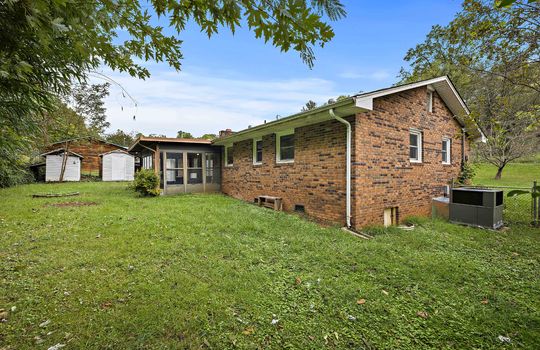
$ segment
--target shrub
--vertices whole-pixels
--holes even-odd
[[[476,171],[473,166],[470,162],[465,162],[462,167],[460,174],[457,179],[458,184],[465,184],[467,185],[472,183],[472,180],[476,174]]]
[[[159,184],[159,177],[155,174],[153,170],[149,169],[142,169],[135,173],[134,180],[131,187],[134,191],[138,192],[144,196],[158,196],[160,193]]]

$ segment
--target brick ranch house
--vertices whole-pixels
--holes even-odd
[[[397,224],[400,219],[414,215],[428,216],[431,211],[431,199],[443,195],[448,184],[459,175],[461,166],[468,156],[471,140],[483,139],[483,134],[476,126],[467,128],[466,122],[469,110],[449,78],[445,76],[437,78],[356,95],[337,102],[218,138],[213,144],[223,147],[221,192],[249,202],[261,195],[282,197],[284,211],[301,211],[312,217],[357,228],[375,224]]]

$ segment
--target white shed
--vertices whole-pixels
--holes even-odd
[[[46,168],[45,173],[45,181],[49,182],[52,181],[59,181],[64,155],[64,149],[58,149],[42,154],[46,160],[45,164]],[[66,181],[80,181],[81,167],[81,162],[82,156],[76,153],[68,151],[68,157],[67,157],[63,180]]]
[[[135,163],[134,156],[122,150],[114,150],[100,155],[102,158],[102,181],[132,181],[134,178]]]

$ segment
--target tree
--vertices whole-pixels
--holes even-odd
[[[54,109],[39,116],[41,118],[38,122],[39,128],[39,132],[34,134],[31,144],[35,153],[41,153],[49,144],[60,141],[90,135],[85,123],[85,118],[80,115],[68,106],[62,101],[59,98]]]
[[[75,84],[67,98],[66,96],[67,101],[78,115],[83,116],[90,132],[94,133],[96,136],[101,134],[111,125],[106,119],[106,110],[104,100],[109,94],[110,83],[88,85],[85,81],[80,84]]]
[[[177,132],[177,136],[175,137],[180,138],[194,138],[192,134],[181,130]]]
[[[203,134],[200,138],[202,139],[213,140],[217,138],[218,136],[218,135],[210,133],[206,133],[208,134]]]
[[[181,48],[182,41],[176,36],[184,31],[189,20],[193,22],[210,37],[225,28],[233,32],[245,21],[256,37],[269,41],[282,51],[295,50],[311,68],[314,61],[313,46],[323,46],[333,38],[334,33],[327,21],[337,20],[345,16],[346,12],[339,0],[307,0],[289,1],[279,0],[209,1],[186,2],[175,0],[150,0],[148,8],[136,0],[116,1],[80,1],[74,0],[54,1],[44,0],[22,1],[6,0],[0,8],[0,43],[0,69],[1,101],[8,104],[5,108],[28,112],[41,112],[49,106],[51,93],[66,94],[73,80],[84,81],[90,71],[104,64],[116,70],[142,78],[148,77],[150,72],[136,60],[165,61],[175,69],[180,70]],[[156,24],[156,17],[168,19],[168,27],[176,31],[176,35],[165,35],[166,28]]]
[[[515,1],[512,7],[504,8],[493,7],[493,2],[485,0],[464,0],[463,8],[447,26],[434,26],[423,43],[408,51],[404,59],[410,63],[411,69],[401,71],[402,82],[409,82],[446,74],[451,77],[470,107],[471,117],[487,134],[488,142],[478,146],[478,153],[483,160],[496,165],[498,170],[495,178],[500,178],[505,165],[534,151],[532,140],[530,136],[537,129],[538,109],[540,102],[540,20],[540,6],[538,2]]]
[[[316,108],[317,107],[317,103],[311,100],[310,100],[302,107],[301,111],[303,112],[311,110]]]
[[[134,132],[127,133],[120,129],[118,129],[113,133],[112,133],[105,135],[104,139],[108,142],[119,145],[123,146],[128,147],[133,144],[136,138],[136,133]]]
[[[538,142],[536,133],[532,131],[540,124],[540,104],[536,111],[524,112],[518,111],[515,115],[491,119],[488,136],[486,143],[479,147],[478,152],[483,159],[497,167],[497,172],[494,179],[500,179],[504,168],[507,164],[538,151]]]
[[[135,0],[116,1],[100,0],[92,1],[64,0],[60,1],[40,0],[25,1],[5,0],[0,7],[0,105],[0,130],[4,130],[2,146],[19,143],[25,136],[37,132],[39,115],[54,109],[56,96],[68,94],[73,82],[85,82],[89,74],[102,65],[144,79],[150,75],[148,69],[137,61],[165,61],[178,71],[181,67],[181,41],[177,35],[185,30],[188,21],[194,23],[210,37],[220,30],[229,30],[233,32],[244,21],[257,38],[261,38],[283,51],[295,50],[310,68],[314,61],[313,46],[323,46],[333,38],[334,33],[328,22],[340,19],[347,14],[339,0],[301,0],[293,1],[277,0],[209,1],[149,0],[148,4]],[[157,24],[156,17],[165,19],[169,24],[165,27]],[[10,147],[0,150],[0,155],[12,152],[18,148]],[[171,28],[176,34],[165,34]]]

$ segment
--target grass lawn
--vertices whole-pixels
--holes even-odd
[[[75,184],[40,184],[0,190],[0,307],[8,321],[0,323],[0,349],[46,349],[56,344],[65,344],[65,349],[158,349],[162,348],[263,349],[316,349],[521,348],[538,349],[540,345],[540,230],[520,226],[499,233],[427,220],[413,231],[385,234],[368,241],[358,239],[337,228],[324,228],[295,216],[263,209],[220,195],[190,195],[140,199],[119,183],[80,183]],[[61,198],[30,198],[34,192],[80,191],[82,196]],[[94,203],[82,206],[53,205],[64,202]],[[502,343],[498,336],[510,337],[511,344]]]
[[[498,169],[494,166],[489,164],[479,164],[475,166],[476,171],[476,175],[473,181],[477,184],[492,186],[506,186],[527,187],[531,187],[534,180],[536,180],[540,185],[540,162],[516,163],[512,163],[506,166],[503,171],[501,180],[495,180],[494,178]]]

